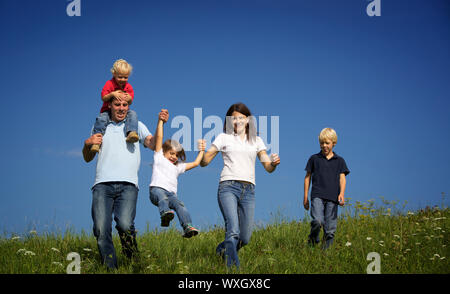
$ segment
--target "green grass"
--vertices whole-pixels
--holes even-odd
[[[287,274],[320,273],[366,273],[366,269],[370,262],[366,259],[369,252],[378,252],[381,258],[381,273],[431,273],[450,274],[449,251],[450,210],[446,208],[435,208],[403,213],[395,208],[395,203],[386,201],[382,207],[375,207],[374,201],[347,205],[339,219],[335,241],[332,247],[324,252],[318,247],[310,248],[306,242],[310,227],[308,217],[301,221],[289,221],[279,217],[269,225],[255,228],[249,245],[245,246],[239,253],[241,264],[240,270],[228,270],[221,259],[215,255],[215,247],[224,239],[224,230],[220,227],[213,227],[191,239],[184,239],[174,226],[167,230],[161,231],[156,230],[138,234],[138,243],[140,251],[140,259],[130,262],[121,254],[119,237],[114,235],[114,243],[118,257],[119,269],[113,273],[165,273],[188,274],[206,273]],[[95,237],[90,234],[75,234],[69,231],[64,234],[45,234],[39,235],[33,232],[21,237],[0,238],[0,273],[65,273],[70,261],[65,259],[70,252],[78,252],[81,257],[81,273],[109,273],[100,263]]]

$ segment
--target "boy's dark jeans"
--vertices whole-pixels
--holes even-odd
[[[312,219],[311,224],[311,232],[309,236],[309,240],[312,244],[316,244],[320,242],[319,235],[322,226],[324,229],[324,238],[325,242],[324,249],[327,249],[333,242],[334,237],[337,225],[337,221],[338,203],[325,199],[315,197],[311,199],[311,215]]]

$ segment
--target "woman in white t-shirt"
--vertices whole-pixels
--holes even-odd
[[[204,153],[205,148],[205,144],[204,140],[199,140],[198,144],[199,152],[195,162],[184,163],[185,157],[185,153],[180,143],[173,140],[166,140],[163,145],[163,121],[159,119],[157,128],[155,149],[152,176],[150,186],[150,200],[154,205],[158,207],[161,219],[161,226],[165,227],[169,226],[171,220],[174,218],[175,212],[177,213],[180,223],[184,231],[183,237],[189,238],[198,234],[198,230],[190,224],[192,221],[189,213],[184,204],[177,196],[177,179],[179,175],[199,165]]]
[[[218,203],[224,219],[226,228],[225,240],[216,247],[216,253],[226,259],[228,268],[234,265],[239,266],[238,250],[249,242],[252,232],[255,204],[255,163],[257,155],[266,171],[270,173],[274,171],[280,160],[277,154],[272,154],[270,159],[267,154],[265,146],[261,138],[256,135],[256,128],[250,111],[244,103],[236,103],[229,108],[226,114],[226,120],[224,124],[224,132],[216,137],[211,147],[204,155],[200,165],[207,166],[220,151],[223,157],[224,165],[221,175],[218,190]]]

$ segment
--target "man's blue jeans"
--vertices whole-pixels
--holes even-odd
[[[176,194],[159,187],[150,187],[149,192],[150,190],[150,201],[156,206],[158,206],[159,212],[161,216],[166,212],[170,210],[170,209],[174,209],[177,215],[181,225],[185,229],[186,225],[192,222],[190,215],[183,202],[179,200]]]
[[[93,130],[93,134],[95,134],[99,133],[103,135],[105,133],[107,125],[111,122],[109,110],[104,112],[100,113],[98,117],[96,119]],[[133,131],[137,133],[138,133],[138,120],[136,112],[132,110],[128,110],[128,111],[125,122],[125,137],[129,132]]]
[[[216,252],[226,258],[227,266],[230,267],[235,265],[239,268],[240,264],[238,256],[238,250],[245,245],[249,243],[252,232],[255,206],[255,185],[232,180],[230,181],[224,181],[220,182],[218,190],[218,201],[220,209],[224,218],[226,231],[225,236],[225,240],[216,247]]]
[[[317,197],[313,197],[311,200],[311,215],[312,219],[311,224],[311,232],[309,236],[309,240],[314,244],[320,243],[319,235],[322,226],[324,229],[324,238],[325,242],[324,249],[327,249],[333,242],[336,229],[337,225],[338,205],[337,203],[330,200],[324,199]]]
[[[136,234],[134,224],[138,191],[137,187],[134,184],[126,182],[103,182],[95,185],[92,189],[93,194],[92,207],[93,231],[96,238],[102,262],[109,268],[117,268],[117,259],[112,239],[112,214],[114,214],[114,218],[121,242],[123,252],[127,257],[131,258],[133,254],[137,252]]]

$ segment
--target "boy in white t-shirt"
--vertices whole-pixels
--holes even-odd
[[[178,176],[186,171],[198,166],[202,160],[206,144],[204,140],[198,140],[198,146],[199,152],[195,161],[188,163],[184,163],[185,157],[185,153],[180,143],[174,140],[166,140],[163,145],[163,127],[164,121],[159,119],[157,128],[156,139],[156,144],[154,156],[153,169],[150,187],[150,201],[156,206],[158,206],[161,219],[161,226],[165,227],[169,226],[170,222],[174,217],[176,211],[181,225],[184,231],[183,237],[189,238],[197,235],[199,231],[191,225],[192,220],[183,202],[178,199],[177,194],[177,180]]]

